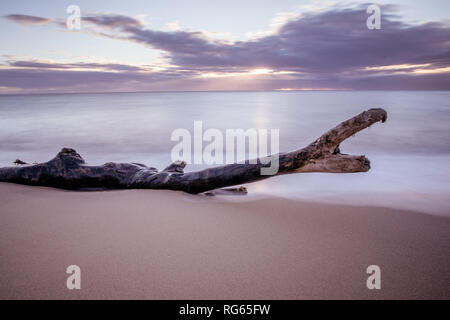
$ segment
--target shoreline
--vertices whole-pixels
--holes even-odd
[[[450,299],[448,267],[450,263],[450,218],[415,212],[381,207],[338,205],[272,197],[263,199],[230,201],[223,197],[201,197],[173,191],[147,190],[130,190],[82,192],[0,183],[0,299]],[[82,275],[81,290],[67,290],[65,269],[70,265],[80,265]],[[366,289],[366,267],[373,264],[381,266],[382,290]]]

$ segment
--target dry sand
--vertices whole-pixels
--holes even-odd
[[[0,299],[279,299],[311,299],[450,298],[450,218],[440,217],[386,208],[342,206],[273,198],[246,202],[231,202],[215,197],[203,197],[168,191],[136,190],[97,192],[75,192],[0,183]],[[366,267],[373,264],[381,266],[381,290],[367,290],[366,285]],[[66,267],[74,264],[81,267],[81,290],[67,290],[66,285]]]

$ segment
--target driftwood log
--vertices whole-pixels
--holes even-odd
[[[162,171],[136,163],[108,163],[98,166],[86,165],[84,160],[74,149],[64,148],[53,159],[45,163],[24,166],[22,161],[15,161],[19,166],[0,168],[0,181],[31,185],[47,186],[68,189],[93,188],[132,189],[162,189],[179,190],[195,194],[230,186],[253,182],[271,177],[270,175],[261,175],[261,168],[271,166],[267,162],[259,159],[253,165],[248,162],[225,165],[194,172],[184,172],[185,163],[177,160]],[[326,133],[306,147],[295,151],[279,154],[279,168],[277,175],[290,173],[313,172],[347,173],[358,172],[367,172],[370,168],[370,161],[364,156],[353,156],[340,153],[339,146],[344,140],[379,121],[385,122],[388,116],[385,110],[379,108],[366,111],[340,124]]]

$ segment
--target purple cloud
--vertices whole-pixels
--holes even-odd
[[[76,68],[93,69],[104,69],[114,71],[141,71],[142,68],[135,66],[128,65],[122,64],[116,64],[110,63],[106,64],[96,63],[52,63],[35,61],[31,60],[32,61],[8,61],[8,66],[17,67],[27,68],[50,69],[72,69]]]
[[[22,92],[86,92],[121,91],[139,91],[156,90],[161,91],[168,90],[166,86],[173,85],[183,89],[183,81],[192,78],[196,73],[191,71],[181,70],[168,70],[156,72],[148,71],[148,66],[137,67],[132,65],[105,63],[72,63],[68,64],[60,63],[43,62],[30,60],[31,61],[10,61],[2,67],[6,66],[10,68],[0,68],[0,89],[10,88],[6,92],[10,91],[14,92],[18,90]],[[187,86],[190,81],[186,81]]]
[[[175,67],[169,71],[159,72],[148,72],[146,68],[116,64],[97,64],[77,63],[57,65],[32,61],[13,61],[7,64],[15,70],[0,70],[0,86],[11,85],[30,88],[37,79],[31,74],[39,74],[43,80],[35,86],[43,86],[46,80],[53,88],[63,84],[76,86],[91,83],[91,87],[109,80],[111,90],[127,82],[146,90],[238,90],[269,90],[283,88],[322,88],[374,90],[450,90],[449,70],[450,66],[450,26],[448,22],[433,22],[421,24],[408,24],[400,20],[393,6],[383,6],[381,30],[369,30],[366,26],[367,14],[364,7],[345,9],[332,9],[318,13],[308,13],[287,22],[273,34],[253,40],[230,43],[211,39],[201,32],[179,31],[163,31],[147,29],[136,19],[120,15],[99,15],[84,17],[83,20],[100,28],[99,35],[136,42],[166,52],[166,58]],[[239,82],[239,75],[257,68],[272,69],[273,73]],[[203,79],[198,76],[206,72],[236,74],[232,79]],[[98,72],[85,72],[70,70],[79,67],[98,69]],[[277,74],[276,71],[291,71],[289,75]]]
[[[121,15],[99,15],[93,16],[82,17],[82,21],[87,22],[103,27],[109,28],[130,27],[140,28],[143,27],[140,21],[136,19],[127,16]]]
[[[44,18],[35,16],[18,14],[10,14],[3,17],[9,20],[25,26],[35,25],[44,24],[51,22],[51,19]]]
[[[213,41],[200,32],[175,31],[169,32],[145,29],[142,25],[123,23],[114,23],[115,28],[121,32],[121,39],[127,39],[167,52],[167,57],[174,64],[191,70],[217,72],[233,72],[263,67],[278,70],[298,71],[304,74],[303,78],[313,83],[325,78],[329,80],[331,87],[337,87],[343,82],[353,84],[350,88],[358,88],[358,81],[352,79],[366,79],[365,83],[371,83],[377,88],[383,85],[375,85],[377,81],[387,81],[388,75],[390,84],[396,79],[402,79],[401,83],[393,83],[394,87],[405,88],[405,79],[411,79],[411,88],[420,88],[420,82],[423,78],[423,88],[429,88],[429,78],[443,79],[440,75],[424,74],[413,74],[417,70],[444,68],[450,67],[450,27],[448,23],[439,22],[411,25],[401,21],[393,6],[384,6],[382,10],[382,30],[369,30],[366,26],[367,14],[364,7],[347,9],[333,9],[320,13],[309,13],[288,22],[279,29],[277,33],[256,40],[235,42],[231,44],[219,41]],[[437,87],[450,89],[450,79],[440,83]],[[380,69],[376,67],[400,65],[402,68]],[[410,75],[404,74],[398,75],[399,71],[408,71]],[[335,79],[334,86],[331,79]]]
[[[210,41],[200,33],[179,31],[175,32],[167,32],[148,30],[142,28],[125,26],[121,30],[128,35],[128,39],[166,51],[174,64],[192,68],[252,68],[261,67],[292,70],[311,73],[335,73],[357,71],[369,66],[380,66],[404,64],[430,64],[434,67],[448,67],[450,63],[450,28],[448,24],[434,22],[420,25],[410,25],[393,19],[394,15],[383,14],[382,30],[368,30],[365,24],[367,15],[364,9],[347,9],[314,14],[309,14],[285,24],[276,34],[252,41],[238,42],[231,44]]]

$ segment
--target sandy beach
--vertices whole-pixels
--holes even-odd
[[[0,183],[0,299],[387,299],[450,299],[450,218],[378,207],[357,207],[303,202],[276,198],[237,202],[218,197],[197,196],[169,191],[137,190],[94,192],[76,192]],[[381,267],[381,290],[368,290],[366,286],[366,267],[373,264]],[[65,269],[70,265],[78,265],[81,269],[81,290],[67,290]]]

